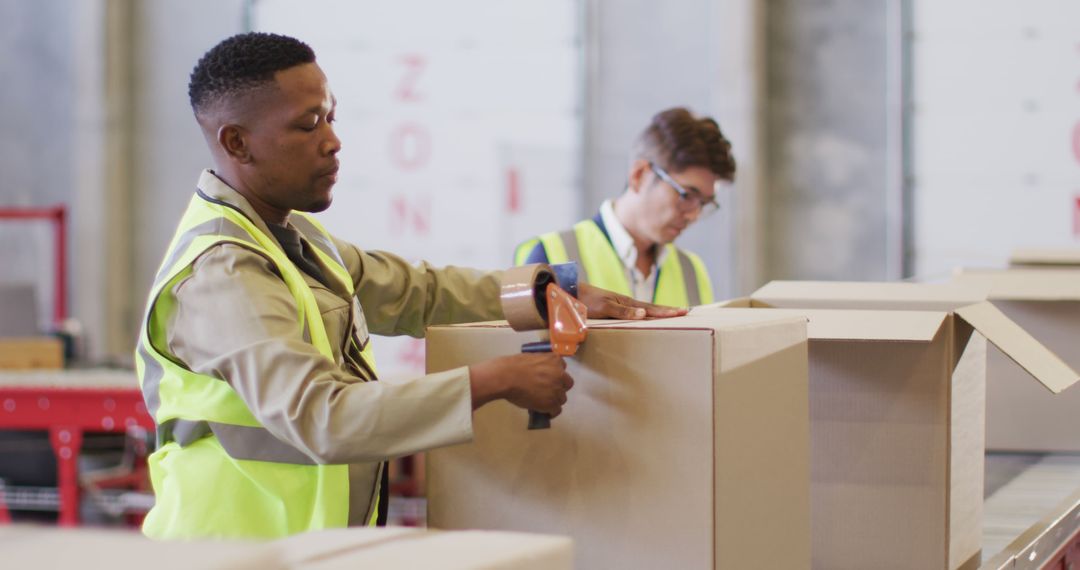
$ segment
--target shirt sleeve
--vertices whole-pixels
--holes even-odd
[[[408,335],[419,338],[423,336],[426,327],[430,325],[499,320],[503,318],[500,297],[501,271],[488,272],[452,266],[437,268],[424,261],[414,265],[393,254],[380,251],[364,251],[346,242],[334,239],[335,244],[353,278],[355,290],[371,332],[385,336]]]
[[[192,371],[226,381],[233,387],[262,426],[318,462],[336,464],[373,461],[472,440],[469,371],[464,367],[399,383],[365,382],[322,354],[304,338],[295,301],[273,265],[260,254],[232,243],[214,246],[195,261],[191,274],[164,293],[175,296],[174,313],[168,317],[168,350]]]

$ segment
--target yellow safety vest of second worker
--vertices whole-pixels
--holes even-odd
[[[515,265],[524,264],[530,252],[540,243],[544,246],[549,263],[577,262],[579,270],[579,279],[592,285],[632,297],[632,295],[624,264],[596,222],[590,219],[578,222],[571,230],[547,233],[527,241],[518,247],[515,254]],[[658,280],[652,302],[663,305],[685,307],[713,303],[713,293],[710,279],[703,263],[695,254],[680,249],[671,244],[666,244],[667,251],[665,259],[659,270]]]
[[[161,294],[191,273],[194,260],[214,245],[232,243],[252,250],[272,261],[296,302],[298,319],[312,345],[326,358],[333,359],[331,345],[314,295],[303,276],[274,238],[264,233],[240,211],[198,193],[192,198],[154,283],[136,351],[137,372],[148,411],[157,425],[158,446],[148,461],[157,501],[142,525],[145,534],[154,538],[180,539],[199,537],[274,538],[316,529],[348,526],[349,465],[322,465],[262,427],[235,390],[222,379],[192,372],[168,354],[164,316],[171,313],[172,296]],[[293,223],[317,245],[313,249],[332,276],[346,284],[352,295],[352,279],[324,229],[310,217],[294,212]],[[370,342],[361,355],[367,364],[374,371]],[[369,513],[373,525],[378,509],[374,499]]]

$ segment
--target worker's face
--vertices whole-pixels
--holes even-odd
[[[333,129],[336,101],[329,89],[326,77],[318,65],[310,62],[275,73],[277,89],[268,89],[252,100],[251,119],[247,123],[250,162],[249,167],[256,181],[252,186],[262,200],[278,209],[317,212],[328,208],[332,200],[332,188],[337,180],[338,163],[337,154],[342,146]]]
[[[697,220],[701,212],[699,204],[696,200],[684,200],[676,189],[646,166],[640,177],[642,186],[641,190],[644,203],[642,226],[649,240],[661,244],[672,243],[692,223]],[[668,173],[683,189],[692,193],[696,192],[706,202],[714,198],[717,178],[708,168],[697,166],[691,166],[681,171]]]

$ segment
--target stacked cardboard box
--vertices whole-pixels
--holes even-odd
[[[1068,265],[1064,252],[1037,257],[1034,250],[1019,257],[1026,265],[996,270],[962,270],[954,277],[955,281],[983,292],[998,308],[1053,351],[1074,369],[1080,369],[1080,265]],[[1008,451],[1029,451],[1080,452],[1080,389],[1072,388],[1059,394],[1033,383],[1023,381],[1024,371],[998,350],[991,350],[988,356],[987,389],[986,447],[991,450]],[[1040,258],[1046,262],[1035,265]],[[1080,264],[1080,254],[1075,261]]]
[[[562,413],[547,431],[526,431],[526,412],[500,401],[474,414],[475,443],[433,451],[428,456],[429,525],[441,528],[480,528],[568,534],[576,540],[576,565],[581,568],[807,568],[810,563],[809,465],[806,318],[801,316],[773,316],[755,310],[698,312],[682,318],[632,322],[591,321],[588,339],[567,367],[577,382]],[[516,333],[502,323],[429,328],[427,339],[428,370],[434,372],[519,352],[521,344],[540,339],[541,332]]]
[[[18,370],[33,369],[58,369],[63,368],[63,348],[60,340],[52,337],[38,337],[14,338],[0,338],[0,369]]]

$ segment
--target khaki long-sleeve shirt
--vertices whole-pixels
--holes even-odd
[[[191,274],[161,294],[175,296],[175,311],[167,316],[168,350],[192,371],[228,381],[267,430],[320,463],[350,464],[350,524],[363,524],[369,519],[378,490],[379,463],[387,458],[471,440],[471,397],[468,368],[461,368],[398,383],[374,382],[349,337],[353,335],[361,347],[369,334],[423,336],[427,325],[503,318],[499,301],[499,273],[448,267],[437,270],[425,263],[415,266],[389,253],[364,251],[335,237],[333,241],[353,281],[355,298],[332,278],[325,284],[305,272],[305,278],[315,295],[333,350],[333,361],[324,357],[304,338],[295,300],[269,260],[249,248],[229,243],[213,246],[195,260]],[[245,199],[209,171],[204,171],[197,186],[205,195],[237,207],[269,236],[272,232]]]

